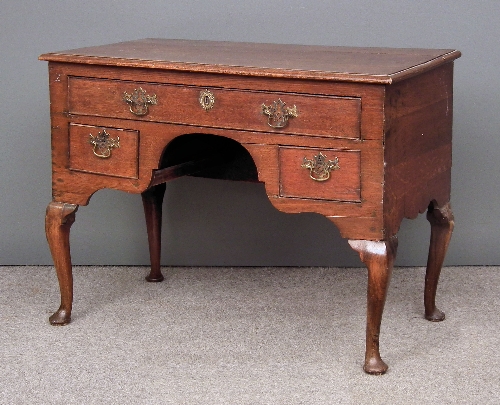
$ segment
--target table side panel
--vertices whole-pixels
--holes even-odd
[[[384,221],[388,236],[397,233],[402,218],[414,218],[420,213],[424,212],[431,201],[435,199],[440,206],[448,202],[450,198],[452,154],[453,71],[453,63],[449,63],[417,77],[387,87],[387,96],[385,104],[386,128],[386,171],[385,175],[386,183],[384,197]]]

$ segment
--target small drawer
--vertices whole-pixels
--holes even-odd
[[[138,179],[139,137],[139,131],[83,125],[70,123],[69,128],[69,166],[70,170],[134,179]]]
[[[360,139],[360,130],[361,98],[352,97],[320,96],[294,93],[270,92],[150,83],[135,82],[75,77],[69,77],[69,101],[68,110],[70,114],[101,116],[116,118],[133,119],[220,128],[302,135],[356,139]]]
[[[361,202],[360,185],[360,150],[347,150],[285,147],[279,147],[280,196],[313,199],[332,200],[352,202]]]

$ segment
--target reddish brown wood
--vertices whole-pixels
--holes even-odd
[[[438,207],[434,201],[429,207],[427,218],[431,225],[431,235],[426,273],[424,294],[425,316],[427,320],[437,322],[445,319],[445,314],[436,307],[435,302],[437,287],[441,270],[454,227],[454,217],[449,202],[442,207]]]
[[[365,372],[372,374],[383,374],[387,371],[388,367],[385,362],[381,359],[379,349],[379,341],[381,321],[394,261],[396,255],[398,242],[397,237],[393,236],[389,240],[380,242],[361,240],[348,240],[351,247],[359,253],[361,259],[366,265],[368,269],[367,314],[366,343],[366,348],[364,368]]]
[[[166,187],[164,182],[148,189],[141,194],[142,198],[146,221],[150,255],[151,269],[150,273],[146,278],[147,281],[152,282],[160,282],[164,280],[164,278],[161,272],[161,240],[162,218],[162,205]]]
[[[141,119],[141,120],[224,128],[261,131],[268,132],[273,130],[268,124],[268,117],[262,113],[262,105],[271,105],[276,101],[281,100],[291,107],[296,106],[300,119],[290,118],[289,123],[285,128],[279,129],[280,133],[298,134],[330,137],[351,138],[356,139],[360,137],[360,121],[361,99],[351,97],[322,97],[291,93],[275,92],[261,92],[246,90],[224,89],[208,86],[194,87],[113,80],[76,78],[69,78],[69,110],[70,114],[102,116],[127,119]],[[150,95],[155,95],[157,99],[156,104],[149,106],[147,115],[136,117],[123,99],[124,92],[131,93],[140,87]],[[215,100],[213,107],[207,111],[200,107],[199,101],[200,93],[206,90],[211,90]]]
[[[42,60],[129,67],[135,67],[196,72],[206,72],[249,76],[286,77],[293,76],[297,78],[385,84],[404,79],[455,59],[461,55],[457,50],[417,49],[364,48],[270,44],[157,39],[139,40],[107,45],[84,48],[41,55]]]
[[[75,124],[71,123],[69,130],[69,166],[70,170],[134,179],[138,178],[139,136],[138,131],[117,129]],[[117,141],[119,146],[115,148],[110,149],[110,156],[107,158],[96,156],[93,145],[90,142],[91,136],[96,137],[105,130],[110,138]],[[97,154],[101,154],[97,149]]]
[[[46,235],[54,263],[59,283],[61,296],[61,303],[59,309],[48,319],[52,325],[65,325],[70,322],[71,318],[73,295],[73,289],[72,266],[70,252],[70,245],[69,241],[70,229],[75,220],[75,213],[78,207],[76,205],[52,202],[47,207],[45,223]]]
[[[360,178],[361,174],[360,161],[360,150],[349,150],[300,148],[280,147],[279,152],[280,176],[280,196],[285,197],[298,197],[302,198],[360,202],[361,200]],[[312,180],[309,169],[302,167],[305,158],[311,160],[320,153],[324,156],[326,160],[338,160],[338,170],[330,170],[330,179],[323,181]]]
[[[157,281],[163,277],[160,270],[161,211],[164,182],[182,175],[192,175],[264,182],[269,201],[279,210],[290,213],[313,212],[326,216],[359,253],[369,270],[367,332],[365,371],[379,375],[387,369],[379,354],[380,323],[397,244],[396,234],[403,218],[414,218],[432,203],[428,216],[432,229],[424,300],[427,319],[438,320],[445,316],[434,305],[439,274],[453,226],[453,218],[449,207],[451,176],[451,145],[453,98],[453,61],[461,54],[453,50],[354,48],[148,39],[42,55],[40,59],[49,61],[52,135],[52,185],[53,201],[48,208],[47,233],[61,285],[61,309],[50,319],[56,324],[69,323],[72,297],[71,262],[69,252],[69,230],[77,205],[86,205],[94,192],[105,187],[143,195],[152,267],[149,279]],[[330,158],[338,157],[339,168],[324,182],[313,181],[302,163],[320,152]],[[278,100],[296,108],[297,113],[281,128],[271,127],[262,106]],[[121,141],[106,158],[95,156],[88,137],[102,130]],[[133,115],[124,97],[140,87],[157,99],[142,115]],[[206,112],[199,103],[200,91],[209,90],[215,95],[214,107]],[[238,172],[235,176],[227,167],[234,164]]]
[[[384,218],[385,228],[388,235],[397,234],[402,218],[415,218],[418,214],[426,211],[430,202],[435,199],[440,207],[450,201],[452,153],[453,69],[453,65],[447,64],[421,75],[388,87],[385,101],[386,133],[385,152],[386,158],[384,200]]]

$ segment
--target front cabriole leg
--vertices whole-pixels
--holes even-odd
[[[445,314],[436,307],[435,302],[437,287],[441,270],[454,227],[454,217],[449,203],[448,203],[439,208],[434,202],[430,204],[427,214],[427,218],[431,225],[431,235],[426,273],[424,296],[425,318],[430,321],[437,322],[445,319]]]
[[[394,236],[385,241],[349,240],[350,246],[359,253],[361,259],[367,267],[368,271],[367,310],[366,347],[364,369],[365,373],[378,375],[386,372],[388,368],[387,364],[381,359],[379,349],[379,339],[382,316],[394,261],[397,249],[397,237]]]
[[[75,220],[75,212],[79,209],[77,205],[56,202],[52,202],[47,206],[45,223],[46,235],[54,263],[59,283],[61,298],[61,303],[59,309],[48,319],[52,325],[65,325],[69,323],[71,319],[72,304],[73,298],[73,289],[72,266],[70,252],[70,243],[69,241],[70,229]]]

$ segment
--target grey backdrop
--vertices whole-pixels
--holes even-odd
[[[0,135],[0,265],[51,264],[44,233],[44,210],[50,199],[50,135],[47,66],[36,59],[40,53],[148,37],[224,40],[329,45],[456,48],[464,53],[455,63],[454,157],[452,197],[456,226],[446,263],[451,265],[500,264],[498,221],[500,214],[499,162],[500,130],[500,86],[499,25],[500,1],[373,0],[367,1],[256,0],[250,1],[222,0],[210,1],[178,0],[162,1],[2,0],[0,11],[0,76],[1,80]],[[168,265],[360,265],[359,259],[326,218],[314,214],[286,215],[272,208],[261,185],[186,178],[168,184],[165,202],[163,264]],[[88,206],[80,208],[72,232],[72,254],[74,264],[148,264],[145,227],[140,196],[104,190],[95,194]],[[429,234],[428,224],[423,215],[416,220],[402,222],[397,265],[425,265]]]

